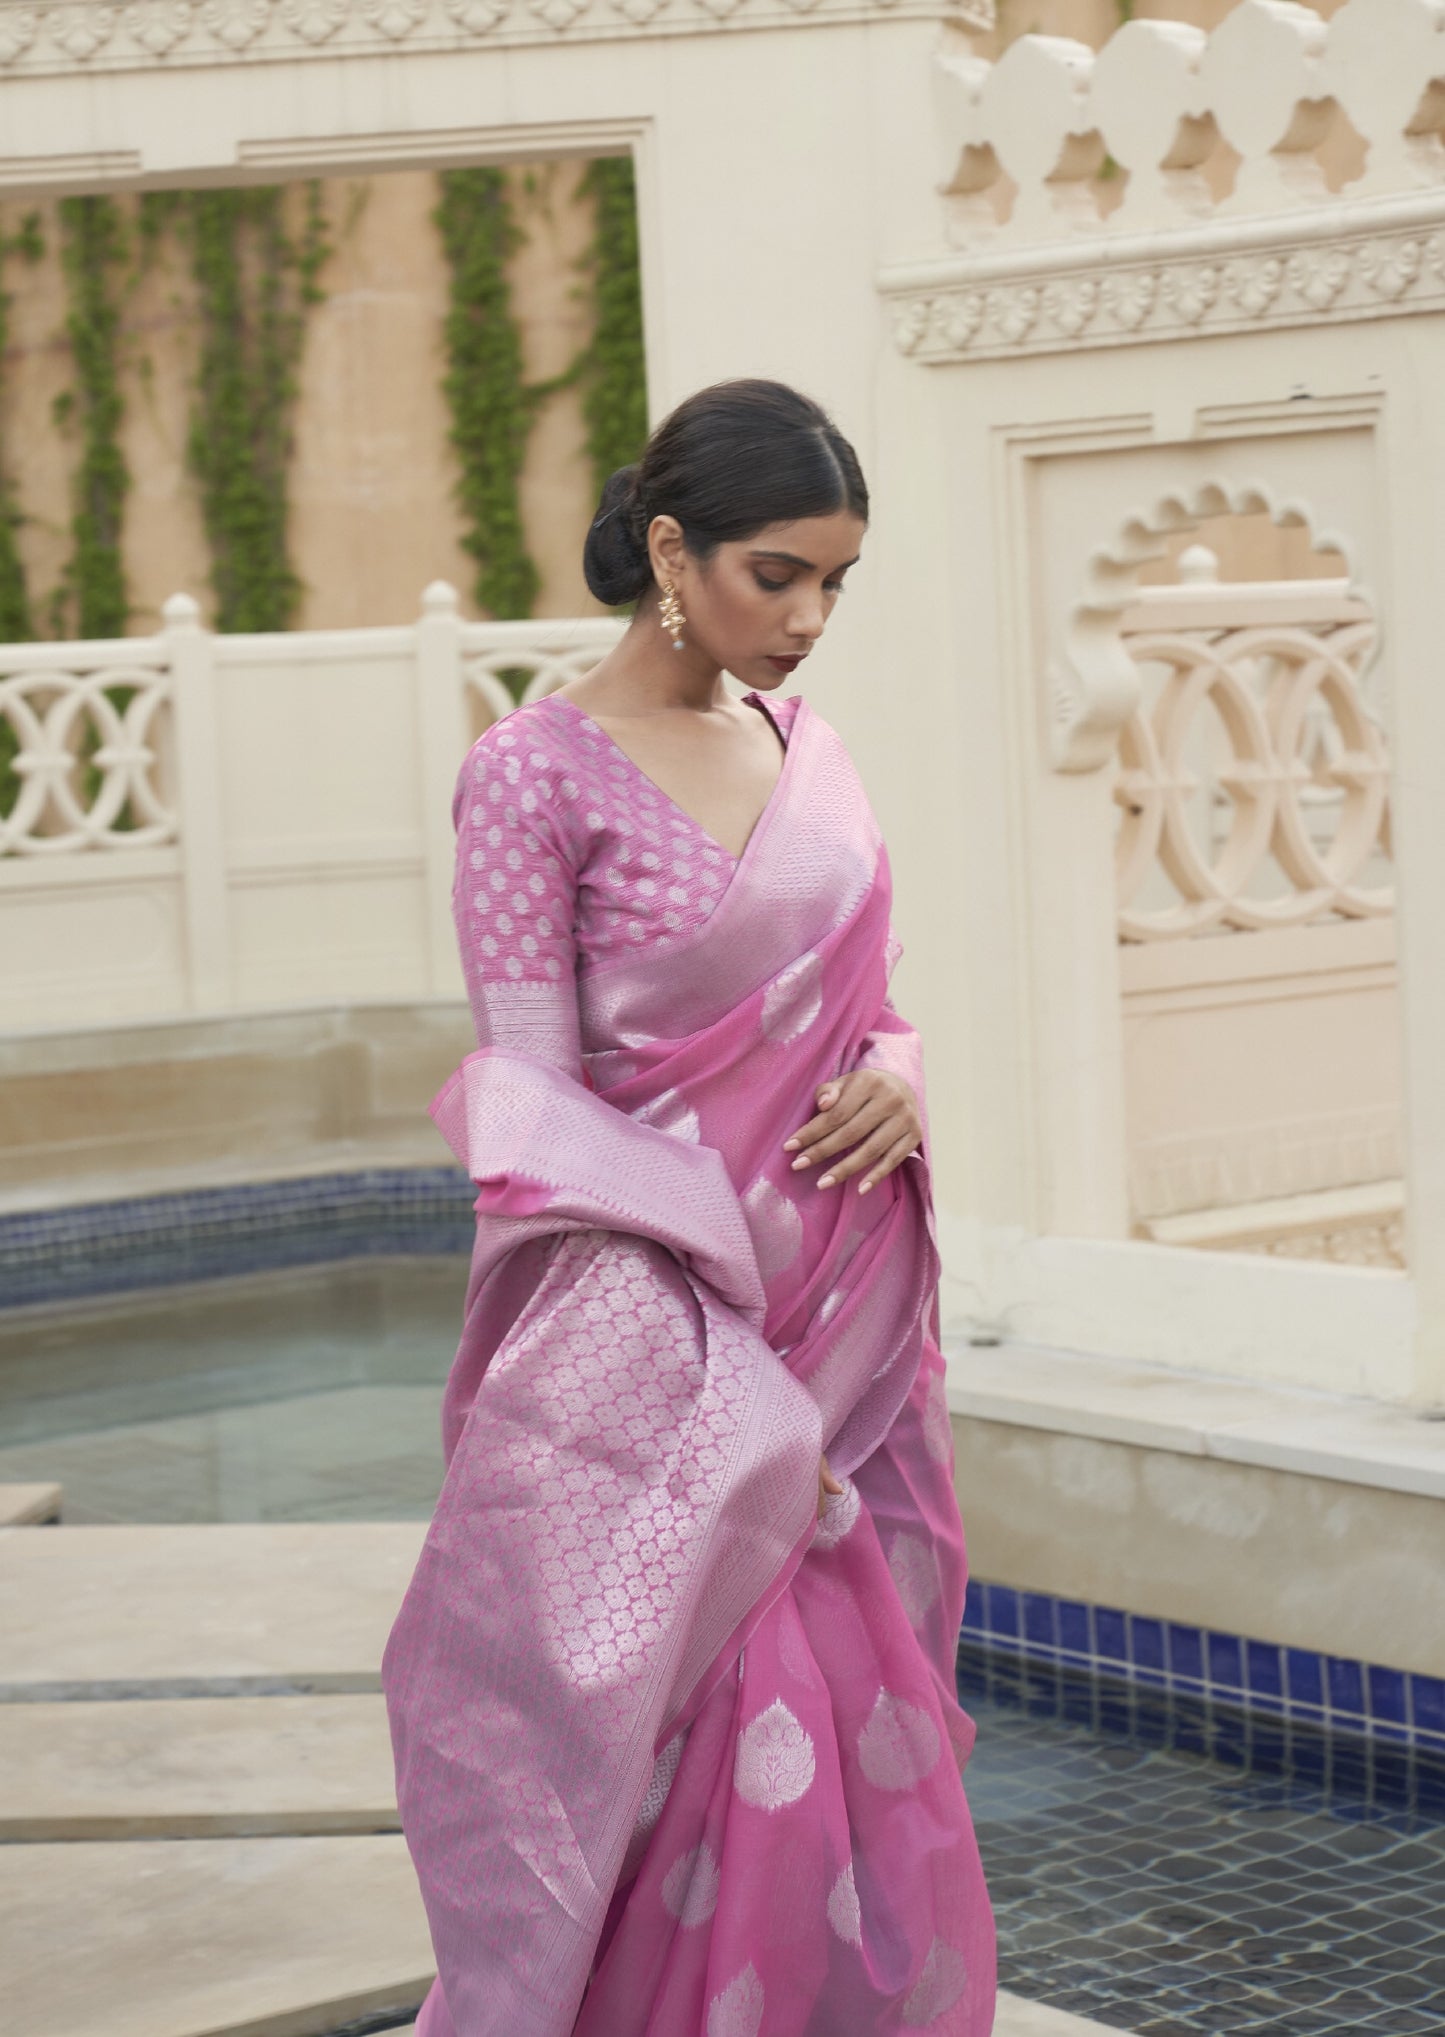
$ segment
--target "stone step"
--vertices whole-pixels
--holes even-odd
[[[59,1520],[63,1496],[62,1485],[52,1482],[23,1483],[0,1483],[0,1528],[51,1523]]]
[[[421,1546],[424,1522],[26,1528],[0,1534],[0,1700],[228,1695],[377,1690],[382,1649]]]
[[[1047,2004],[1004,1992],[1000,1992],[992,2037],[1127,2037],[1127,2033],[1052,2007]]]
[[[0,1706],[0,1840],[167,1838],[394,1831],[398,1828],[390,1738],[380,1695],[326,1695],[115,1702],[15,1703]]]
[[[415,2013],[434,1970],[425,1920],[405,1844],[399,1836],[88,1842],[0,1847],[0,1973],[4,1973],[3,2028],[22,2037],[314,2037],[390,2009]]]
[[[1005,1992],[1000,1992],[992,2037],[1128,2037],[1126,2033],[1025,1998]],[[416,2025],[412,2023],[387,2032],[385,2037],[415,2037]]]

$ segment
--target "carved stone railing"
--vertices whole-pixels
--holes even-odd
[[[172,675],[164,636],[147,640],[83,645],[30,645],[0,648],[0,722],[7,739],[0,751],[0,854],[55,856],[78,851],[133,849],[167,843],[175,839],[178,819],[161,780],[161,757],[168,738]]]
[[[175,842],[182,831],[175,805],[172,710],[176,695],[175,636],[204,640],[210,665],[285,663],[301,655],[314,664],[344,668],[349,658],[390,641],[409,649],[412,630],[294,634],[229,640],[199,631],[199,608],[191,597],[179,594],[166,604],[166,628],[154,637],[106,642],[0,646],[0,720],[10,733],[0,752],[0,855],[56,856],[96,850],[123,852]],[[457,692],[461,710],[457,736],[474,736],[522,702],[550,692],[597,664],[625,626],[609,618],[463,622],[454,589],[438,581],[423,596],[423,620],[450,626],[450,678],[441,682]]]
[[[1388,749],[1379,716],[1361,687],[1376,635],[1369,609],[1342,580],[1220,584],[1213,553],[1197,545],[1182,555],[1182,585],[1140,589],[1120,628],[1125,645],[1147,674],[1143,700],[1121,730],[1115,798],[1123,814],[1117,840],[1120,936],[1132,942],[1185,937],[1218,928],[1252,930],[1386,916],[1394,910],[1393,885],[1378,881],[1389,864]],[[1156,870],[1167,877],[1175,902],[1146,907],[1139,895]],[[1222,762],[1208,753],[1221,734],[1228,751]]]
[[[494,720],[595,665],[626,625],[609,616],[495,623],[462,620],[454,589],[439,582],[427,589],[416,624],[383,628],[224,636],[203,629],[195,600],[173,596],[157,635],[119,642],[0,646],[0,1025],[41,1026],[120,1017],[287,1006],[331,998],[456,997],[460,991],[450,913],[453,785],[469,743]]]
[[[1438,0],[1351,0],[1329,20],[1291,0],[1242,0],[1211,34],[1180,23],[1131,21],[1097,51],[1063,37],[1023,36],[996,63],[944,53],[935,68],[945,232],[958,254],[888,272],[883,287],[895,301],[895,335],[902,350],[935,360],[1189,336],[1197,332],[1386,314],[1445,301],[1445,10]]]

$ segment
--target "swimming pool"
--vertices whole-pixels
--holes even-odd
[[[1070,1608],[1053,1608],[1054,1656],[1030,1655],[1020,1595],[989,1584],[977,1587],[960,1652],[960,1689],[980,1728],[969,1788],[999,1918],[1002,1984],[1142,2037],[1346,2037],[1423,2037],[1445,2029],[1445,1738],[1357,1715],[1302,1704],[1293,1715],[1247,1689],[1068,1656]],[[425,1518],[440,1482],[437,1399],[456,1341],[467,1268],[453,1211],[443,1251],[417,1254],[416,1239],[437,1241],[422,1219],[402,1236],[376,1230],[350,1205],[329,1220],[356,1257],[318,1264],[326,1240],[310,1217],[249,1230],[229,1261],[221,1238],[206,1246],[208,1273],[242,1259],[244,1273],[0,1312],[0,1481],[59,1480],[69,1522]],[[172,1282],[198,1261],[163,1236],[143,1248]],[[1091,1609],[1087,1631],[1107,1643],[1115,1615]],[[109,1243],[113,1266],[134,1271],[138,1258]]]

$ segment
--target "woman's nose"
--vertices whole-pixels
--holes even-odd
[[[822,597],[819,593],[801,597],[790,618],[790,634],[814,640],[821,635],[826,621],[826,609]]]

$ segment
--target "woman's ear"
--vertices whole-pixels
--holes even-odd
[[[683,569],[686,552],[682,527],[676,519],[668,515],[660,515],[653,518],[648,531],[648,550],[655,577],[660,584],[664,580],[675,580]]]

